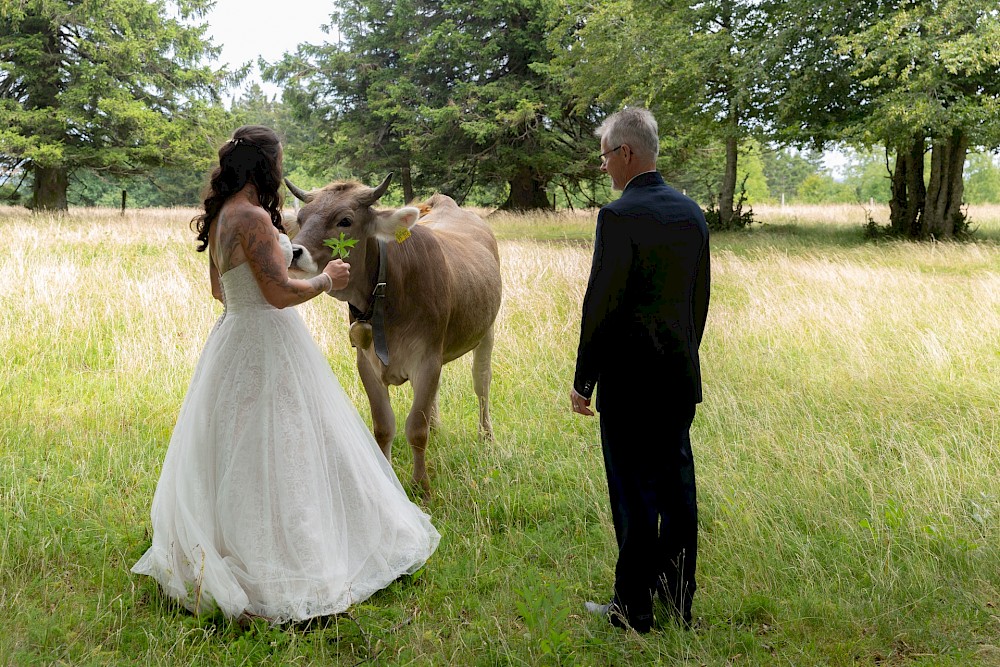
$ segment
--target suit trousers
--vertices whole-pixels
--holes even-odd
[[[652,613],[652,595],[657,592],[677,619],[690,624],[692,598],[696,589],[695,575],[697,551],[697,507],[694,463],[691,448],[690,429],[695,413],[695,405],[644,407],[633,405],[600,412],[601,435],[613,520],[619,551],[616,569],[613,601],[632,624],[648,624]]]

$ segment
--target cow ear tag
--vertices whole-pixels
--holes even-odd
[[[406,240],[411,236],[411,232],[408,228],[404,227],[399,227],[395,233],[395,237],[398,243],[402,243]]]

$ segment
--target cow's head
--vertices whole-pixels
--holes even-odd
[[[305,192],[285,178],[285,183],[294,196],[303,202],[297,217],[299,230],[293,240],[294,257],[291,269],[301,274],[314,275],[319,273],[333,257],[332,250],[323,243],[328,239],[339,239],[342,233],[345,240],[353,239],[357,241],[344,261],[351,265],[351,285],[342,293],[333,293],[338,299],[349,300],[347,292],[366,278],[366,262],[370,249],[369,241],[375,239],[394,240],[401,231],[412,227],[419,216],[419,209],[409,206],[394,210],[375,210],[373,206],[385,192],[393,174],[389,174],[378,187],[372,188],[355,181],[338,181],[311,192]]]

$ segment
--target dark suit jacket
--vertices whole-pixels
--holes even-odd
[[[602,208],[598,216],[593,263],[584,302],[574,386],[577,392],[589,399],[597,384],[596,409],[603,411],[634,408],[639,404],[654,405],[697,403],[702,400],[699,348],[706,321],[710,290],[710,263],[707,226],[701,208],[691,199],[667,185],[657,171],[635,176],[618,200]]]

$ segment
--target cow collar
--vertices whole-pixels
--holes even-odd
[[[389,358],[385,328],[385,302],[387,294],[387,248],[385,240],[377,239],[379,252],[378,257],[378,276],[371,294],[367,308],[364,312],[349,303],[349,308],[356,321],[371,323],[376,355],[383,364],[388,366]]]

